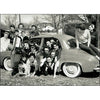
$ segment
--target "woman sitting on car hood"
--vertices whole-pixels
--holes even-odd
[[[100,54],[100,53],[97,48],[92,45],[91,42],[91,38],[90,31],[87,29],[86,29],[84,24],[81,24],[81,25],[77,27],[77,30],[75,34],[76,36],[76,41],[77,49],[81,48],[83,50],[93,55],[94,56],[100,61],[100,56],[99,58]]]

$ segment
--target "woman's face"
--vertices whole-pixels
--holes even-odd
[[[54,45],[54,49],[57,50],[59,49],[58,45]]]
[[[10,28],[13,33],[15,30],[15,29],[16,28],[12,27]]]
[[[47,48],[45,48],[44,51],[45,53],[49,53],[49,49]]]
[[[24,37],[25,36],[25,32],[22,32],[22,37]]]
[[[8,35],[10,34],[6,33],[4,35],[5,38],[8,38]]]
[[[20,32],[15,32],[15,35],[18,35],[19,33]]]
[[[90,31],[93,31],[94,28],[90,25],[89,28]]]
[[[52,45],[55,41],[53,39],[50,40],[50,41]]]
[[[46,44],[47,46],[51,46],[51,45],[50,41],[47,41]]]
[[[49,56],[47,59],[48,64],[49,63],[53,62],[52,61],[52,60]]]
[[[55,52],[51,52],[51,57],[55,57]]]
[[[26,61],[26,57],[22,57],[22,60],[25,61]]]
[[[23,25],[19,25],[19,29],[23,29],[24,28]]]
[[[31,27],[32,31],[35,31],[37,29],[35,27]]]
[[[28,43],[24,43],[24,47],[25,49],[29,49],[29,44]]]
[[[31,52],[34,52],[35,54],[36,50],[34,47],[33,47],[31,47]]]
[[[32,56],[29,58],[32,63],[35,59],[34,56]]]

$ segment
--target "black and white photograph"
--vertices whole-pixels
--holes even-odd
[[[0,69],[1,74],[0,78],[0,85],[3,86],[100,86],[100,14],[29,14],[25,13],[27,14],[0,14]]]
[[[98,100],[100,97],[100,38],[100,5],[99,0],[41,0],[1,0],[0,3],[0,100]]]

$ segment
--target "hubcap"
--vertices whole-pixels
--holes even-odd
[[[67,66],[66,69],[68,72],[68,73],[73,74],[77,72],[77,67],[75,66]]]
[[[11,59],[7,60],[7,62],[6,62],[8,67],[11,68],[11,60],[9,60]]]

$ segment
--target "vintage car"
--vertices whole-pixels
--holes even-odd
[[[43,48],[43,46],[45,42],[45,40],[49,40],[52,39],[57,40],[61,48],[61,54],[59,59],[60,63],[59,69],[64,72],[64,74],[68,77],[69,77],[73,78],[78,76],[83,72],[89,72],[93,71],[94,68],[98,66],[99,66],[99,61],[96,59],[97,58],[84,51],[80,49],[76,49],[76,47],[72,47],[72,46],[69,41],[72,39],[74,39],[74,37],[67,35],[40,35],[38,36],[33,37],[30,41],[31,41],[31,43],[35,41],[39,46],[39,48],[40,52]],[[3,65],[6,68],[4,69],[11,70],[13,69],[11,68],[10,67],[9,61],[10,63],[11,61],[11,54],[12,56],[11,52],[4,52],[6,53],[1,53],[1,61]],[[19,62],[17,61],[20,60],[20,55],[16,54],[18,55],[15,54],[14,56],[16,60],[15,61],[15,62]]]

